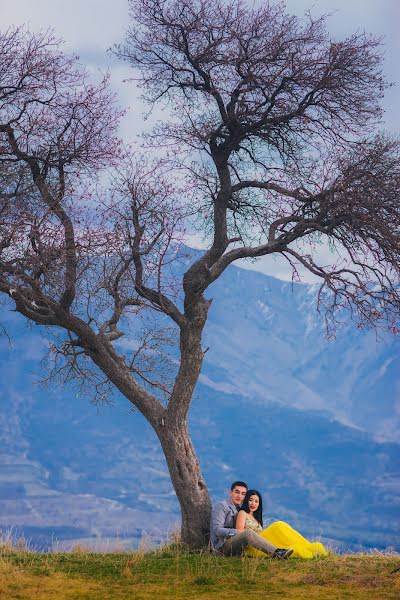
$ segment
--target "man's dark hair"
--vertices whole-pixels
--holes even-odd
[[[248,489],[248,487],[246,483],[242,481],[237,481],[233,482],[230,489],[231,489],[231,491],[237,486],[246,488],[247,491]]]
[[[248,513],[250,513],[249,501],[251,496],[256,495],[259,499],[259,505],[258,509],[254,513],[254,518],[259,522],[262,527],[263,525],[263,519],[262,514],[263,510],[262,505],[262,497],[259,491],[255,490],[248,490],[242,504],[241,509]]]

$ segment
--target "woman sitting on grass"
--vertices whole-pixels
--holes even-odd
[[[244,499],[241,509],[238,513],[236,519],[236,528],[239,532],[245,529],[252,529],[264,538],[269,542],[281,548],[292,548],[293,552],[292,557],[307,559],[313,558],[316,556],[326,556],[327,553],[323,545],[319,542],[310,542],[286,523],[281,521],[276,522],[272,524],[265,529],[263,528],[262,507],[262,498],[260,493],[256,490],[248,490]],[[255,557],[267,556],[265,553],[249,545],[245,551],[245,556],[257,556]]]

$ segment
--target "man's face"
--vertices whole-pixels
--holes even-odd
[[[229,491],[229,495],[231,500],[236,506],[240,506],[242,503],[245,497],[247,491],[245,487],[241,486],[235,486],[233,490]]]

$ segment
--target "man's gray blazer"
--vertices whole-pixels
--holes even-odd
[[[226,539],[227,538],[237,534],[237,531],[235,527],[235,521],[238,510],[234,503],[229,500],[225,500],[216,504],[212,510],[210,529],[210,535],[212,548],[215,550],[221,549]]]

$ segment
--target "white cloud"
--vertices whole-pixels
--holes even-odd
[[[112,44],[121,40],[128,20],[128,2],[124,0],[115,0],[111,2],[107,0],[70,0],[66,2],[62,0],[17,0],[13,2],[8,2],[1,0],[0,5],[2,26],[27,24],[33,30],[52,27],[57,35],[64,39],[67,50],[98,57],[102,60],[102,55]]]

